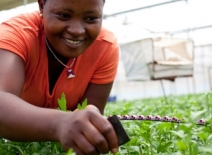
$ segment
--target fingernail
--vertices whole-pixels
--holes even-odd
[[[116,148],[114,148],[110,151],[113,153],[117,153],[118,151],[118,149]]]

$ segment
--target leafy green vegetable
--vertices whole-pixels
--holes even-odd
[[[82,103],[82,105],[78,104],[77,108],[78,110],[82,110],[86,108],[87,104],[87,99],[85,99]]]
[[[65,95],[63,92],[60,99],[58,99],[58,105],[59,105],[58,109],[64,111],[68,111],[67,108],[67,102],[65,96]],[[82,106],[80,103],[78,103],[77,108],[78,110],[82,110],[86,108],[87,104],[87,99],[86,99],[82,102]]]
[[[141,115],[164,116],[177,117],[185,123],[180,123],[160,122],[140,120],[129,120],[121,121],[131,140],[127,143],[119,147],[119,152],[115,155],[211,155],[212,153],[212,102],[212,93],[204,94],[197,94],[181,96],[171,96],[167,97],[169,104],[166,103],[163,97],[121,102],[112,103],[108,103],[105,108],[105,116],[108,116],[116,114],[123,115]],[[63,150],[61,144],[57,142],[33,142],[29,143],[23,142],[15,142],[0,138],[0,155],[74,155],[73,150],[66,152]],[[58,108],[61,109],[66,110],[66,101],[65,96],[63,93],[59,101],[64,104]],[[201,118],[205,119],[206,123],[205,125],[196,125],[195,122]],[[82,104],[78,104],[77,109],[81,109],[85,108],[87,104],[87,99]],[[110,152],[109,155],[113,155]]]
[[[73,149],[69,149],[69,151],[65,154],[68,155],[76,155],[73,151]]]
[[[63,111],[67,111],[67,107],[66,104],[67,106],[65,95],[63,92],[60,99],[58,99],[59,108],[57,108]]]

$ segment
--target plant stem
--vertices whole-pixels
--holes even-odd
[[[149,139],[150,148],[151,154],[152,155],[154,155],[153,152],[151,140]]]
[[[190,145],[192,145],[190,141],[189,146],[189,154],[192,155],[193,155],[192,152],[192,146]]]
[[[143,154],[142,147],[141,145],[139,148],[139,155],[142,155]]]

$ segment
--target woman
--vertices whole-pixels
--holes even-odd
[[[104,0],[38,0],[40,11],[17,16],[3,23],[0,27],[0,113],[0,136],[11,140],[20,141],[59,141],[66,150],[73,148],[77,155],[107,153],[111,150],[114,154],[118,149],[118,145],[117,138],[112,126],[104,116],[102,116],[112,85],[116,73],[118,60],[118,45],[113,34],[102,27],[102,21]],[[55,109],[58,107],[58,100],[63,92],[66,96],[67,104],[67,108],[74,112],[63,112]],[[82,103],[86,98],[89,104],[85,110],[75,110],[78,103]]]

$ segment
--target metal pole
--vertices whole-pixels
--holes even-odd
[[[163,79],[161,79],[160,82],[163,94],[166,104],[168,104],[167,97],[166,98],[165,88],[163,83]]]
[[[23,0],[23,4],[25,5],[28,4],[28,0]]]
[[[108,14],[104,15],[104,19],[105,18],[118,15],[130,12],[135,11],[136,11],[149,8],[155,7],[163,5],[168,4],[175,2],[182,1],[187,1],[185,0],[171,0],[173,1],[163,2],[165,3],[160,3],[148,6],[146,6],[139,8],[134,9],[121,12],[114,13],[112,14]]]

